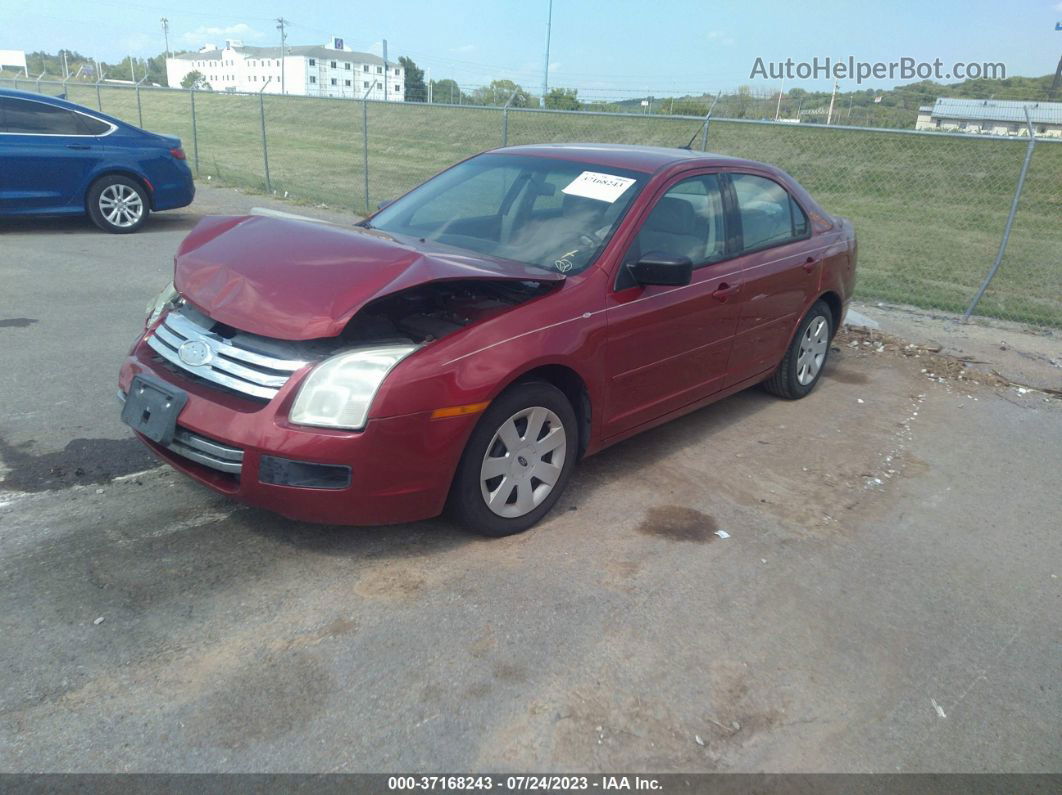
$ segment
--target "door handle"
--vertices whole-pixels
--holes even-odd
[[[802,266],[806,273],[812,273],[819,262],[816,258],[809,256],[805,261]]]
[[[741,285],[740,283],[730,285],[723,281],[711,295],[721,302],[726,302],[728,298],[736,293],[740,289]]]
[[[74,150],[88,150],[91,148],[89,145],[79,144],[67,144],[66,148]]]

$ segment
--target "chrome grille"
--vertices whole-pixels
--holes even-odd
[[[308,362],[302,359],[277,357],[252,350],[241,342],[240,338],[254,336],[241,334],[229,338],[211,331],[212,321],[202,318],[207,325],[178,310],[170,312],[147,340],[148,345],[169,363],[191,374],[237,392],[257,398],[272,399],[295,371],[303,367]],[[203,364],[193,365],[184,360],[179,353],[181,346],[191,341],[201,341],[210,351]]]
[[[241,449],[220,443],[192,432],[178,425],[175,431],[173,440],[166,448],[176,454],[216,470],[237,475],[241,473],[244,453]]]

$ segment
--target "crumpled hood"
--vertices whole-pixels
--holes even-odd
[[[337,336],[360,308],[374,299],[428,282],[459,279],[563,281],[563,274],[469,253],[456,253],[422,244],[410,245],[375,230],[258,216],[205,217],[184,240],[175,258],[175,287],[186,299],[214,320],[241,330],[279,339],[303,340]]]

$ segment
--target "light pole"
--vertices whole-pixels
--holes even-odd
[[[387,53],[387,39],[382,39],[382,53],[384,64],[383,96],[384,102],[388,102],[388,78],[389,80]]]
[[[162,29],[164,35],[165,49],[167,58],[171,57],[168,41],[168,34],[169,22],[168,18],[164,17],[160,19],[161,23]]]
[[[832,119],[834,104],[838,87],[838,82],[836,78],[835,80],[831,97],[826,124],[826,126],[830,126]]]
[[[276,22],[278,23],[277,28],[280,32],[281,44],[280,51],[281,73],[281,93],[286,95],[285,68],[286,42],[286,33],[285,26],[291,23],[282,17],[277,17]]]
[[[546,97],[548,89],[548,78],[549,60],[550,40],[552,9],[552,0],[548,0],[548,11],[546,32],[545,45],[544,68],[543,73],[541,107],[546,108]]]

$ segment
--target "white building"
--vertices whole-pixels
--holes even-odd
[[[1028,108],[1035,136],[1062,137],[1062,102],[1036,102],[1013,100],[995,100],[940,98],[931,106],[920,106],[915,130],[940,130],[1013,136],[1028,135],[1028,127],[1024,108]]]
[[[278,94],[287,94],[361,99],[368,92],[368,99],[393,101],[404,101],[404,71],[400,65],[392,62],[385,65],[383,59],[373,54],[356,52],[345,47],[342,39],[333,37],[327,46],[287,46],[282,57],[280,47],[260,47],[244,46],[239,40],[227,40],[224,48],[207,45],[198,52],[180,54],[166,60],[168,85],[177,88],[188,73],[198,71],[214,91],[256,93],[264,89],[265,93]]]

